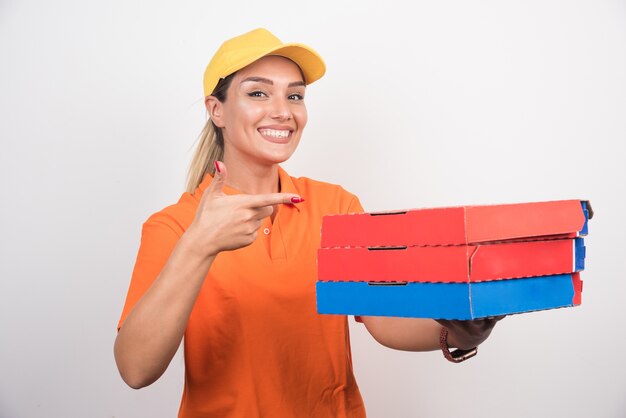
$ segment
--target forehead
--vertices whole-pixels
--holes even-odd
[[[261,77],[273,80],[284,80],[288,82],[299,81],[304,81],[302,72],[297,64],[287,58],[279,56],[265,56],[240,70],[239,70],[235,76],[235,80],[243,80],[249,77]]]

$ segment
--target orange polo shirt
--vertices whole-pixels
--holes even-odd
[[[329,214],[362,212],[358,198],[338,186],[303,178],[293,178],[279,167],[281,192],[300,194],[306,201],[296,205],[280,205],[273,223],[266,218],[256,241],[250,246],[218,255],[211,266],[190,317],[184,337],[185,383],[179,417],[287,418],[299,417],[342,418],[365,417],[364,405],[353,374],[347,321],[344,315],[320,315],[316,312],[315,283],[317,279],[316,252],[319,247],[322,216]],[[150,217],[143,226],[141,243],[122,316],[119,323],[120,328],[130,311],[161,271],[178,240],[193,220],[201,195],[213,179],[207,175],[193,194],[184,193],[177,204],[168,207]],[[226,187],[225,194],[237,194],[236,190]]]

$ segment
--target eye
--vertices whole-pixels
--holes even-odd
[[[263,97],[267,97],[267,94],[261,91],[256,90],[249,93],[248,92],[248,96],[253,97],[259,97],[259,98]]]
[[[294,101],[300,101],[304,100],[304,95],[297,93],[295,93],[288,96],[288,99]]]

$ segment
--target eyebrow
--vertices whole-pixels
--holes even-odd
[[[256,77],[252,76],[254,77],[249,77],[241,81],[241,83],[248,82],[258,82],[270,85],[274,84],[272,80],[262,77]],[[288,84],[288,87],[305,86],[307,84],[303,81],[295,81],[297,82],[292,82]]]

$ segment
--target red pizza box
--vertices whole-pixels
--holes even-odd
[[[422,209],[415,209],[397,212],[368,213],[327,216],[323,217],[321,244],[322,248],[343,247],[372,247],[466,245],[492,242],[542,240],[560,238],[573,238],[586,234],[587,220],[593,215],[588,201],[574,200],[557,201],[493,205]]]
[[[318,250],[318,281],[404,282],[474,282],[572,273],[584,269],[585,248],[583,238],[489,244],[421,247],[390,247],[322,248]]]

